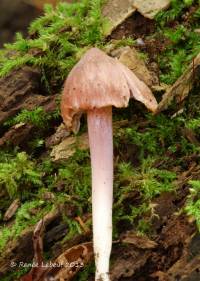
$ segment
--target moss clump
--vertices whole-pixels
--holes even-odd
[[[192,216],[195,220],[198,228],[200,232],[200,180],[192,180],[188,182],[191,186],[190,190],[190,194],[188,195],[188,199],[186,204],[185,211],[186,211],[188,215]]]
[[[24,275],[28,272],[29,268],[23,268],[23,269],[12,271],[14,272],[8,273],[5,277],[1,277],[1,281],[7,281],[20,280],[20,277]]]
[[[115,156],[114,209],[113,216],[114,238],[118,238],[120,233],[126,229],[134,229],[143,233],[151,233],[151,221],[156,215],[152,201],[164,192],[175,192],[177,188],[175,181],[178,175],[189,168],[185,160],[186,156],[199,153],[199,147],[189,141],[187,137],[181,131],[184,127],[188,127],[198,134],[200,126],[199,108],[195,109],[191,119],[186,109],[182,115],[171,119],[163,114],[155,117],[138,113],[139,118],[133,118],[133,111],[129,105],[124,114],[118,114],[117,120],[128,118],[130,122],[127,127],[116,130],[114,137]],[[60,89],[62,83],[68,72],[86,49],[92,46],[104,47],[106,43],[104,39],[106,22],[101,15],[100,9],[102,1],[98,0],[92,1],[84,0],[79,3],[73,4],[60,3],[55,10],[50,6],[46,6],[44,15],[31,24],[29,31],[29,38],[25,39],[19,34],[15,43],[6,45],[6,49],[1,51],[0,56],[1,76],[5,75],[14,68],[26,64],[40,67],[43,74],[42,79],[49,90]],[[17,238],[25,228],[35,224],[53,206],[58,209],[64,203],[71,212],[63,215],[63,220],[66,224],[68,232],[63,241],[69,240],[76,235],[82,233],[83,229],[75,217],[80,216],[84,221],[87,227],[91,228],[91,172],[89,152],[77,150],[75,154],[63,163],[52,163],[49,158],[45,159],[30,160],[24,152],[13,155],[0,153],[0,159],[3,164],[2,169],[9,167],[11,174],[16,172],[20,155],[25,157],[22,162],[29,175],[23,169],[18,172],[18,177],[14,177],[15,183],[14,188],[9,186],[9,182],[2,183],[2,188],[7,186],[11,197],[19,190],[28,183],[30,197],[26,197],[18,211],[11,227],[2,226],[0,230],[0,248],[2,252],[8,240]],[[168,12],[164,12],[158,19],[159,26],[155,35],[168,42],[164,51],[158,56],[161,69],[161,80],[167,83],[173,83],[181,74],[187,64],[199,49],[199,40],[194,29],[199,27],[199,8],[193,12],[187,26],[182,22],[178,23],[172,28],[170,21],[181,18],[181,13],[188,10],[192,2],[195,6],[197,1],[186,1],[174,0]],[[43,128],[46,121],[51,121],[52,116],[48,115],[40,107],[32,111],[24,110],[6,124],[8,126],[21,122],[27,122],[39,128]],[[199,226],[199,185],[191,183],[194,190],[188,200],[186,211],[195,217]],[[77,275],[77,280],[86,280],[94,269],[92,266]],[[54,195],[49,204],[40,199],[43,193],[50,191]],[[132,40],[126,38],[116,44],[117,48],[124,44],[132,44]],[[33,144],[33,150],[43,144],[44,140],[37,138]],[[33,208],[38,210],[34,216],[28,211]],[[128,148],[136,147],[135,152]],[[10,180],[4,173],[5,180]],[[147,122],[144,126],[144,117]],[[34,152],[31,157],[34,158]]]
[[[12,239],[12,241],[18,237],[22,232],[25,229],[29,226],[35,225],[46,213],[50,211],[52,207],[50,204],[46,204],[44,201],[40,200],[35,200],[33,201],[25,202],[19,209],[16,214],[16,218],[14,224],[10,227],[1,227],[0,230],[0,249],[3,254],[3,250],[10,239]],[[36,214],[30,211],[34,209],[38,210]]]
[[[189,7],[195,3],[197,4],[200,1],[192,0],[171,0],[170,3],[170,7],[167,11],[163,11],[159,12],[156,16],[157,23],[161,25],[162,26],[166,25],[168,23],[180,18]]]
[[[48,125],[46,124],[48,123],[54,119],[55,119],[59,118],[60,114],[59,115],[59,110],[50,113],[46,113],[42,107],[38,107],[33,110],[27,110],[25,109],[23,110],[18,114],[12,118],[4,122],[4,126],[12,126],[21,123],[27,123],[39,128],[43,128]]]
[[[30,192],[29,188],[34,186],[38,187],[42,185],[42,180],[41,182],[42,175],[38,169],[36,167],[35,163],[29,159],[27,154],[24,152],[19,152],[21,153],[17,153],[15,157],[10,156],[2,162],[0,162],[0,186],[1,190],[5,188],[10,198],[14,198],[21,195],[21,197],[26,197],[26,194]]]
[[[187,154],[199,152],[199,148],[189,141],[184,135],[180,135],[181,130],[186,127],[191,123],[191,119],[187,117],[187,112],[183,112],[182,116],[178,116],[172,119],[162,114],[158,116],[146,115],[148,126],[144,128],[139,125],[135,125],[135,122],[132,127],[128,127],[119,129],[115,136],[114,141],[119,150],[123,150],[123,143],[126,143],[126,146],[134,144],[137,148],[137,155],[136,159],[141,165],[141,160],[147,158],[147,156],[154,159],[160,157],[164,160],[168,161],[168,165],[173,161],[174,164],[181,164],[181,156]],[[198,112],[193,120],[192,118],[192,122],[198,124],[199,122]],[[170,158],[173,154],[173,159]],[[165,156],[163,159],[163,154]]]
[[[158,61],[161,73],[160,78],[161,82],[168,84],[174,83],[177,79],[183,72],[187,66],[192,60],[200,51],[200,37],[196,29],[200,28],[199,19],[200,18],[199,11],[199,0],[184,0],[186,1],[178,0],[172,0],[170,8],[166,11],[159,12],[156,18],[157,26],[157,33],[155,36],[159,42],[163,42],[164,44],[162,51],[158,56]],[[189,14],[186,17],[186,11]],[[192,4],[194,6],[191,8]]]
[[[13,68],[16,68],[26,64],[39,67],[42,72],[42,79],[48,89],[53,85],[57,87],[61,86],[67,74],[86,49],[92,46],[102,46],[106,32],[107,21],[101,16],[101,6],[103,2],[102,0],[83,0],[78,3],[59,3],[55,9],[50,5],[45,5],[44,15],[32,22],[29,29],[29,38],[24,39],[21,34],[17,33],[15,43],[11,44],[5,44],[5,49],[0,52],[0,77],[4,76],[10,72]]]

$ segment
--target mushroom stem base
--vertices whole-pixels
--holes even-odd
[[[93,241],[96,269],[96,274],[95,281],[109,281],[109,262],[112,244],[112,214],[113,192],[113,147],[112,124],[112,106],[88,111],[88,128],[90,148],[92,171],[92,203],[93,225]]]
[[[110,278],[108,273],[104,273],[104,274],[97,275],[96,273],[95,280],[96,281],[110,281]]]

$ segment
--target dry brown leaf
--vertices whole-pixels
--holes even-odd
[[[110,23],[109,30],[109,34],[120,24],[133,13],[136,9],[133,5],[134,1],[135,0],[107,0],[105,4],[102,11],[104,16],[107,17]]]
[[[156,14],[160,11],[166,9],[169,5],[171,0],[124,0],[108,0],[103,7],[103,15],[109,19],[110,24],[108,33],[110,34],[116,27],[124,21],[130,16],[137,10],[140,13],[145,17],[148,18],[153,19]]]
[[[21,277],[20,281],[33,281],[56,280],[69,280],[93,258],[93,249],[92,244],[93,243],[89,242],[74,246],[72,248],[68,249],[54,260],[52,261],[45,262],[43,258],[43,240],[42,238],[44,230],[44,221],[40,220],[37,224],[34,231],[33,236],[34,255],[33,264],[31,271],[25,275]]]
[[[60,143],[53,146],[52,150],[50,155],[55,162],[65,160],[72,156],[75,152],[77,148],[83,150],[88,149],[89,147],[89,142],[88,135],[89,134],[85,133],[79,136],[70,136],[65,137],[64,135],[64,131],[66,131],[67,136],[69,133],[64,125],[62,125],[62,136],[61,141]],[[128,124],[128,120],[120,120],[122,121],[117,121],[113,123],[113,130],[119,129],[119,128],[127,125]],[[60,135],[56,136],[57,132],[52,136],[52,140],[55,139],[59,142]],[[53,145],[53,142],[51,142],[51,145]]]
[[[54,161],[58,161],[60,160],[67,159],[74,154],[77,148],[80,149],[87,149],[89,148],[89,144],[88,135],[85,133],[80,136],[72,136],[68,137],[65,139],[59,144],[53,147],[52,151],[50,155]]]
[[[43,279],[38,280],[41,281],[45,280],[45,278],[51,278],[54,280],[63,280],[67,281],[71,280],[78,271],[83,268],[86,264],[92,260],[93,256],[93,249],[92,244],[91,242],[87,242],[79,245],[74,246],[71,248],[67,250],[62,254],[55,260],[53,261],[51,266],[48,269],[43,277]]]
[[[153,83],[153,78],[146,66],[143,60],[140,58],[138,53],[136,49],[134,48],[126,47],[124,48],[123,48],[121,53],[119,57],[119,61],[125,65],[132,71],[133,71],[136,76],[147,85],[151,87]]]
[[[140,13],[145,17],[148,18],[153,19],[158,12],[165,9],[169,7],[170,3],[170,0],[134,0],[134,6],[138,11]]]

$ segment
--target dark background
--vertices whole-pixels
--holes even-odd
[[[17,0],[10,1],[6,0],[0,0],[0,48],[2,48],[4,43],[14,41],[15,35],[15,33],[20,31],[21,32],[25,35],[27,34],[27,28],[30,22],[35,18],[41,14],[41,10],[33,5],[27,1]]]

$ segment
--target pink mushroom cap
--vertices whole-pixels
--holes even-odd
[[[79,120],[82,113],[92,109],[113,106],[120,108],[128,106],[129,100],[132,96],[136,100],[141,102],[151,111],[155,112],[157,108],[157,103],[155,98],[145,83],[138,79],[136,75],[124,65],[115,59],[107,55],[102,51],[97,48],[92,48],[86,52],[82,58],[71,71],[66,80],[64,87],[61,103],[61,113],[66,126],[74,131],[79,130]]]

